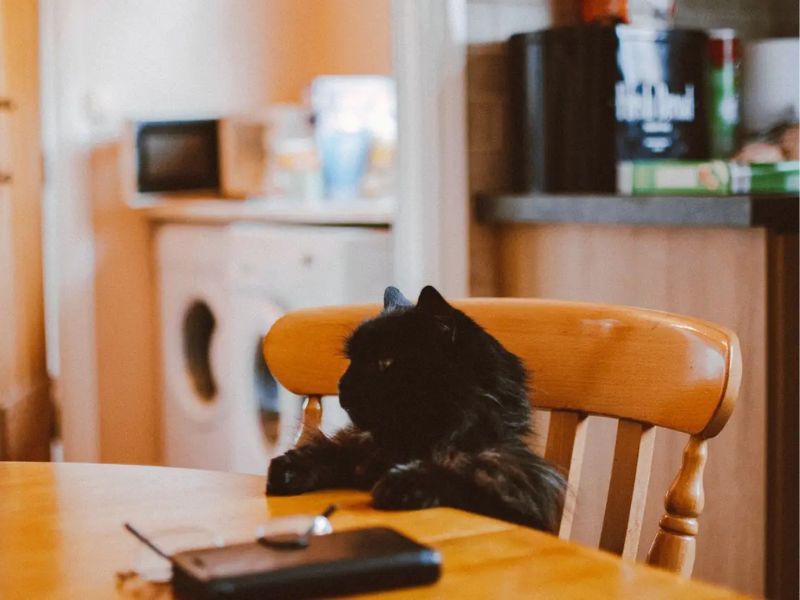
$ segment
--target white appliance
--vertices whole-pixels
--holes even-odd
[[[155,239],[160,303],[161,373],[164,456],[166,465],[215,469],[227,469],[231,462],[229,424],[231,413],[229,369],[225,362],[229,353],[225,347],[227,322],[230,312],[228,294],[224,285],[227,270],[228,238],[226,228],[191,225],[164,225],[157,230]]]
[[[231,307],[229,357],[232,390],[229,447],[233,449],[232,462],[227,466],[231,470],[264,474],[270,457],[282,452],[293,444],[300,422],[302,400],[277,385],[264,362],[261,347],[262,338],[271,326],[285,311],[304,307],[381,301],[384,288],[392,283],[392,234],[386,229],[354,227],[271,225],[239,222],[230,227],[230,271]],[[347,423],[347,417],[335,398],[324,398],[322,430],[332,432]]]

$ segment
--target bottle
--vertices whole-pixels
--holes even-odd
[[[616,24],[621,22],[625,23],[629,22],[627,0],[582,0],[581,4],[582,12],[582,19],[584,23]]]
[[[741,52],[740,43],[733,29],[714,29],[709,32],[709,86],[708,93],[710,149],[712,158],[728,159],[736,152],[738,141],[739,113],[739,95],[741,64]]]

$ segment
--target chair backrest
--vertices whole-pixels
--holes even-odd
[[[718,434],[731,414],[741,381],[741,357],[737,335],[722,327],[697,319],[657,311],[618,306],[529,299],[471,299],[452,302],[519,356],[534,375],[532,389],[536,408],[552,411],[544,455],[566,473],[571,491],[578,489],[586,436],[586,416],[601,415],[619,419],[609,491],[600,547],[632,559],[637,552],[654,444],[654,425],[690,434],[682,466],[665,499],[666,511],[648,556],[648,562],[688,575],[693,568],[697,522],[703,503],[702,475],[707,449],[705,440]],[[301,310],[287,314],[275,323],[263,342],[266,361],[277,380],[294,393],[307,396],[303,436],[319,425],[321,396],[338,394],[338,381],[348,365],[341,344],[359,323],[381,312],[378,304]],[[569,538],[577,492],[568,495],[559,534]]]

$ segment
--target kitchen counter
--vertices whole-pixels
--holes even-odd
[[[536,194],[499,194],[478,196],[476,205],[478,220],[489,224],[531,223],[576,223],[686,226],[695,227],[765,227],[782,231],[798,231],[798,196],[789,195],[683,196],[632,196],[585,194]]]
[[[156,194],[135,196],[129,203],[130,207],[156,222],[227,223],[235,221],[251,221],[292,224],[387,226],[393,224],[395,212],[395,203],[393,198],[363,199],[337,202],[333,201],[306,202],[258,198],[243,200],[231,200],[199,195]]]
[[[477,197],[476,213],[492,240],[475,256],[472,265],[497,274],[496,295],[547,298],[632,305],[691,315],[727,326],[739,335],[743,354],[743,383],[733,416],[721,434],[711,441],[705,479],[707,506],[700,518],[696,576],[754,594],[778,598],[797,598],[798,402],[798,195],[681,196],[675,197],[545,194],[516,195],[500,193]],[[611,423],[590,423],[589,436],[594,438],[593,452],[585,458],[578,503],[590,509],[579,512],[573,525],[573,538],[591,544],[595,525],[603,519],[602,511],[592,515],[591,498],[606,491],[609,482],[597,474],[610,472],[615,433]],[[663,506],[663,495],[685,442],[685,436],[659,430],[642,533],[644,540],[653,535]]]

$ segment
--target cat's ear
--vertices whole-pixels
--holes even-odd
[[[420,293],[417,303],[417,307],[423,311],[436,316],[451,316],[453,312],[453,308],[449,305],[442,295],[432,286],[429,285],[424,287]]]
[[[385,289],[384,296],[384,312],[392,312],[399,309],[414,306],[396,287],[390,286]]]
[[[451,342],[455,342],[456,332],[456,326],[454,316],[454,309],[434,287],[430,286],[426,286],[421,290],[417,303],[417,307],[421,310],[435,317],[435,320],[440,330],[448,337]]]

